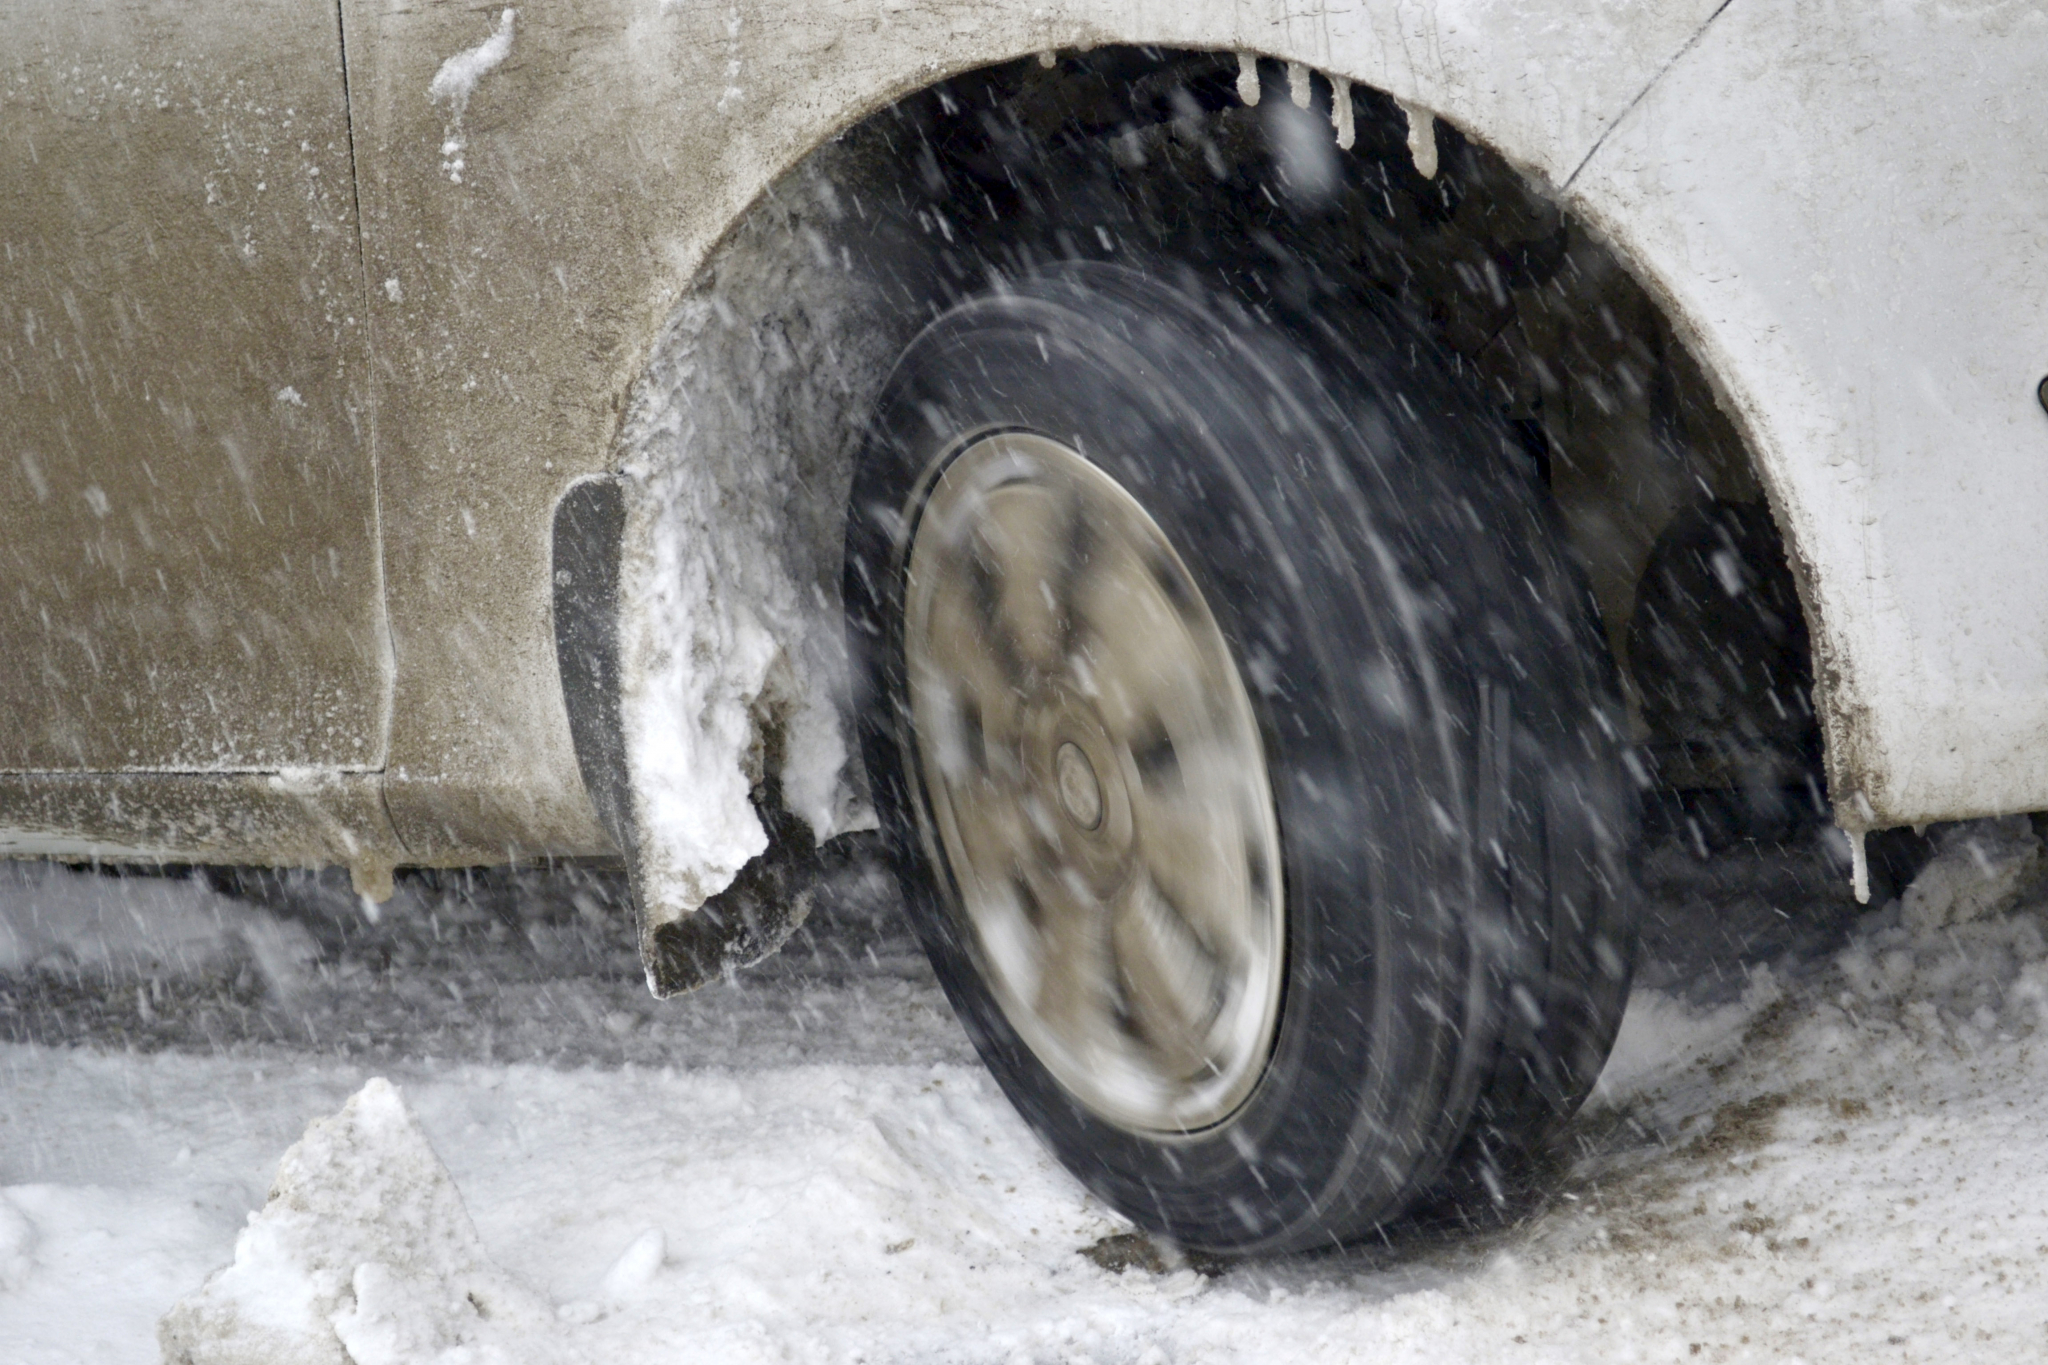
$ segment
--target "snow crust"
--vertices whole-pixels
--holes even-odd
[[[893,356],[888,328],[865,323],[870,305],[794,201],[787,210],[757,212],[667,324],[633,400],[623,435],[621,468],[634,488],[621,585],[622,711],[644,852],[642,891],[661,918],[679,917],[723,889],[767,841],[749,795],[767,776],[778,779],[783,805],[805,821],[818,841],[868,822],[865,804],[848,771],[845,650],[838,581],[853,445],[863,412]]]

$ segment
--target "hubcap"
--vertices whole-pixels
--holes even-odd
[[[1158,525],[1123,487],[1071,448],[1036,434],[1005,433],[975,441],[950,463],[930,490],[909,555],[905,641],[914,741],[907,758],[923,789],[931,850],[949,868],[976,963],[1009,1022],[1062,1086],[1097,1115],[1135,1132],[1182,1133],[1220,1123],[1244,1101],[1262,1073],[1277,1023],[1285,943],[1278,831],[1257,722],[1225,640],[1192,577]]]
[[[1092,831],[1100,825],[1103,811],[1103,802],[1100,782],[1086,756],[1077,744],[1070,741],[1062,744],[1057,759],[1058,785],[1063,806],[1070,818],[1083,830]]]

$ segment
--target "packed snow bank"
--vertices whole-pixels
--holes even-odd
[[[1844,1051],[1851,1070],[1877,1056],[1937,1057],[1943,1044],[1969,1049],[2031,1037],[2048,1023],[2048,860],[2027,816],[1954,823],[1936,833],[1936,853],[1896,901],[1856,917],[1844,943],[1822,961],[1799,964],[1791,976],[1767,963],[1749,965],[1739,998],[1719,1003],[1696,1001],[1681,986],[1634,990],[1612,1054],[1591,1098],[1592,1107],[1620,1107],[1694,1084],[1701,1068],[1729,1069],[1750,1056],[1759,1032],[1794,1027],[1807,1033],[1822,1058]]]
[[[234,1261],[164,1317],[158,1332],[166,1365],[426,1365],[492,1365],[532,1358],[525,1344],[548,1316],[541,1303],[488,1261],[454,1185],[392,1085],[373,1078],[332,1117],[316,1121],[282,1159],[270,1197],[236,1240]]]
[[[814,225],[836,201],[825,182],[814,181],[754,214],[667,326],[633,399],[622,438],[622,469],[633,489],[620,590],[623,715],[642,849],[642,888],[657,915],[679,917],[723,889],[767,841],[749,794],[767,775],[779,779],[782,802],[822,840],[866,819],[846,770],[849,746],[842,722],[846,677],[838,582],[852,443],[891,358],[890,333]]]
[[[1967,822],[1942,832],[1937,853],[1897,901],[1869,918],[1835,962],[1845,989],[1816,1009],[1815,1022],[1836,1029],[1850,1022],[1861,1033],[1908,1039],[1916,1049],[1948,1043],[1972,1051],[1991,1042],[2030,1036],[2048,1023],[2048,884],[2044,886],[2042,849],[2026,818]]]
[[[111,878],[50,863],[0,861],[0,977],[32,975],[86,979],[102,987],[118,982],[142,985],[233,976],[246,964],[255,970],[273,999],[286,1000],[295,995],[318,948],[307,931],[189,880],[149,877]]]

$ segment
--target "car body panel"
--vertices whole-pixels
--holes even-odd
[[[2048,154],[2038,108],[2048,81],[2048,12],[2006,3],[1858,6],[1739,0],[1724,12],[1611,134],[1570,187],[1569,199],[1610,234],[1669,305],[1743,428],[1792,549],[1815,633],[1817,675],[1837,820],[1852,830],[2048,808],[2048,415],[2035,396],[2048,360]]]
[[[376,769],[383,765],[391,664],[382,612],[366,337],[339,30],[332,12],[289,0],[180,4],[112,1],[0,9],[0,271],[0,576],[0,771]]]
[[[346,2],[382,439],[387,452],[385,517],[392,625],[399,661],[387,795],[393,819],[412,855],[429,861],[504,856],[506,849],[609,848],[581,798],[547,631],[546,531],[549,508],[571,480],[612,466],[619,415],[663,324],[711,249],[770,182],[825,138],[891,99],[950,73],[1051,48],[1129,40],[1252,49],[1321,65],[1349,51],[1362,78],[1467,120],[1525,164],[1562,179],[1711,11],[1710,6],[1581,6],[1565,21],[1512,4],[1445,7],[1420,15],[1389,4],[1341,14],[1283,6],[1083,4],[1049,9],[975,4],[647,4],[613,0],[515,10],[508,52],[476,80],[460,111],[428,94],[442,63],[490,40],[504,21],[500,8],[402,7]]]
[[[250,862],[292,867],[347,866],[373,888],[404,855],[391,836],[383,810],[380,775],[305,769],[284,773],[0,774],[0,811],[6,811],[7,826],[0,829],[0,856],[45,856],[70,860],[149,861],[164,859],[205,863]]]
[[[1605,232],[1673,313],[1752,443],[1807,584],[1836,787],[1861,797],[1849,824],[2048,806],[2041,589],[2013,567],[2039,520],[2038,418],[2011,401],[2011,372],[2048,363],[2024,235],[1958,230],[1945,207],[2039,223],[2046,151],[2004,131],[2039,72],[2035,19],[1996,3],[1865,15],[1789,2],[1540,4],[1519,0],[1320,4],[1079,0],[1042,4],[596,0],[515,8],[341,0],[362,221],[368,368],[352,411],[374,411],[392,659],[390,719],[376,806],[348,837],[390,861],[448,863],[612,849],[582,789],[561,699],[549,618],[549,512],[573,480],[616,466],[621,417],[665,323],[713,250],[781,172],[859,117],[951,73],[1044,51],[1121,42],[1253,51],[1386,90],[1492,146]],[[1905,228],[1880,241],[1841,233],[1874,184]],[[1969,154],[1943,148],[1956,89],[1974,89]],[[282,836],[252,834],[248,843],[206,843],[210,856],[285,857]],[[1977,481],[1950,513],[1923,515],[1952,488],[1947,470]],[[28,807],[0,788],[0,826]],[[291,845],[333,847],[331,830]],[[1830,69],[1832,43],[1858,58]]]

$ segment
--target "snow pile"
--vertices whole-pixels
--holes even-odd
[[[332,1117],[316,1121],[282,1159],[269,1200],[237,1238],[233,1264],[215,1274],[197,1294],[174,1307],[159,1326],[166,1365],[490,1365],[532,1359],[527,1338],[549,1317],[541,1303],[489,1262],[452,1181],[390,1083],[373,1078]]]
[[[1835,963],[1846,988],[1818,1009],[1818,1023],[1851,1023],[1868,1036],[1904,1036],[1924,1045],[1947,1042],[1973,1050],[1994,1039],[2025,1038],[2048,1023],[2048,893],[2041,843],[2026,817],[1959,823],[1937,837],[1938,852],[1896,903],[1867,918]]]
[[[194,980],[232,976],[245,964],[253,967],[274,999],[288,999],[296,993],[319,949],[302,927],[276,919],[192,881],[152,877],[111,878],[50,863],[0,862],[0,977],[32,974],[90,978],[96,982]]]
[[[1676,1095],[1696,1084],[1699,1067],[1724,1067],[1745,1054],[1761,1021],[1783,1003],[1815,1058],[1840,1054],[1844,1065],[1922,1056],[1930,1046],[1973,1051],[1993,1042],[2028,1038],[2048,1024],[2048,858],[2028,816],[1954,823],[1935,834],[1937,852],[1896,901],[1857,918],[1845,944],[1798,981],[1764,963],[1750,966],[1740,998],[1720,1005],[1698,1005],[1678,990],[1635,989],[1614,1048],[1589,1103],[1595,1108],[1623,1106],[1631,1097]]]
[[[1918,874],[1901,899],[1903,923],[1921,932],[1977,920],[2015,904],[2022,894],[2035,888],[2044,869],[2042,844],[2026,815],[1956,824],[1937,836],[1938,855]]]
[[[621,579],[622,710],[643,849],[642,886],[657,916],[679,917],[723,889],[767,841],[749,794],[767,775],[778,778],[783,802],[821,841],[865,818],[846,774],[848,743],[841,716],[846,671],[838,583],[852,443],[894,351],[887,328],[868,319],[869,306],[805,215],[820,217],[835,200],[822,179],[775,211],[758,211],[671,319],[634,397],[622,437],[621,467],[633,491]]]

